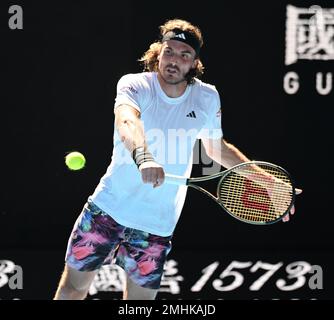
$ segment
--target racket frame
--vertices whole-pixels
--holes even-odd
[[[249,161],[241,163],[230,168],[215,174],[207,176],[199,177],[184,178],[183,182],[180,181],[178,184],[184,184],[197,190],[205,194],[212,199],[217,203],[229,214],[234,218],[239,220],[245,223],[256,225],[267,225],[275,223],[281,220],[285,216],[289,213],[294,204],[295,200],[295,185],[293,180],[287,170],[278,165],[263,161]],[[261,165],[273,167],[284,172],[289,179],[291,184],[292,190],[292,195],[290,203],[286,211],[276,219],[271,221],[267,221],[259,222],[244,220],[230,212],[224,205],[220,199],[219,195],[220,193],[220,186],[223,179],[232,171],[234,171],[240,167],[246,166],[248,165]],[[193,183],[206,181],[211,180],[218,178],[221,177],[217,184],[217,188],[216,192],[217,196],[214,195],[210,192],[198,185]],[[170,174],[169,177],[173,177]],[[178,177],[179,179],[182,177]]]

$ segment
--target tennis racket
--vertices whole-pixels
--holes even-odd
[[[165,182],[180,185],[185,185],[196,189],[207,195],[216,202],[227,212],[235,218],[247,223],[259,225],[271,224],[279,221],[287,214],[288,214],[294,203],[295,197],[295,189],[294,184],[288,172],[281,167],[271,163],[259,161],[251,161],[239,164],[227,170],[212,175],[194,178],[189,178],[167,174],[165,176]],[[220,178],[217,185],[217,194],[214,195],[205,189],[199,186],[198,183],[216,178]]]

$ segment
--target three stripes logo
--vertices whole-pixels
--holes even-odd
[[[186,117],[195,118],[196,118],[196,115],[194,111],[192,111],[186,115]]]
[[[179,33],[181,34],[175,34],[175,36],[173,37],[180,38],[186,40],[185,34],[183,33]]]

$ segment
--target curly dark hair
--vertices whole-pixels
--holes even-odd
[[[201,48],[203,44],[203,38],[200,29],[189,22],[184,20],[178,19],[173,19],[167,21],[164,25],[160,26],[160,32],[161,38],[168,32],[173,30],[177,28],[178,29],[192,33],[198,40]],[[159,63],[157,58],[161,51],[162,44],[161,40],[159,40],[151,44],[149,48],[143,55],[139,60],[144,66],[144,71],[151,71],[158,72],[158,63]],[[190,70],[186,76],[186,80],[188,84],[193,84],[195,80],[194,79],[195,77],[199,78],[204,72],[204,67],[198,56],[195,57],[198,59],[197,67]]]

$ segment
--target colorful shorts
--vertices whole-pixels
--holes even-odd
[[[81,271],[93,271],[99,269],[102,265],[114,262],[125,270],[130,279],[138,285],[145,288],[156,289],[160,288],[160,283],[166,258],[171,249],[171,240],[172,236],[166,237],[157,236],[143,231],[126,227],[119,224],[109,215],[96,206],[93,202],[88,202],[85,205],[74,226],[69,240],[65,259],[67,264],[74,269]]]

